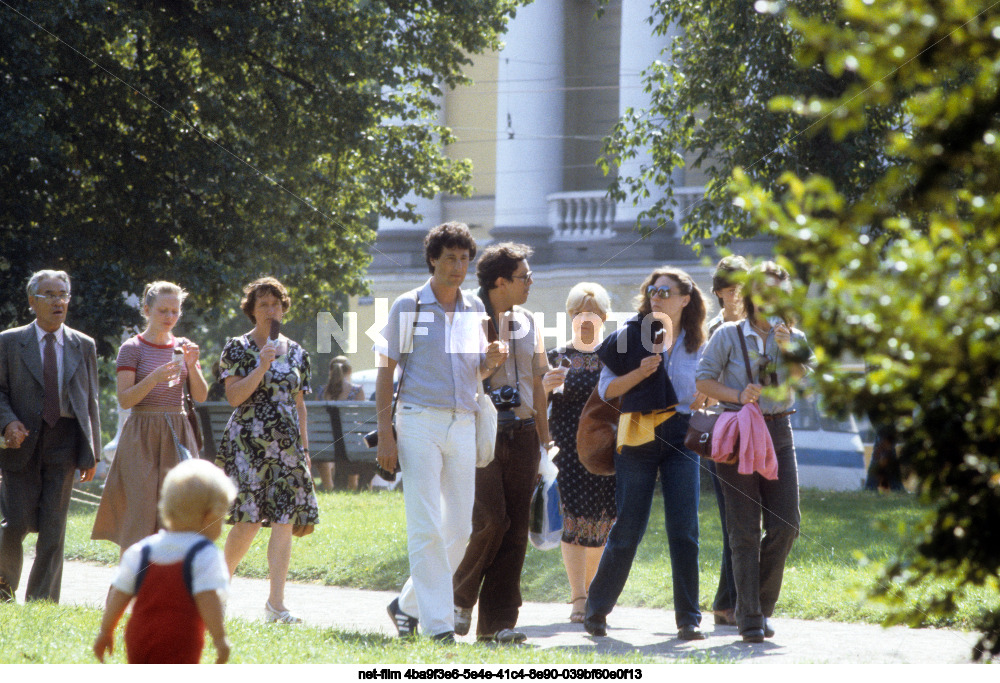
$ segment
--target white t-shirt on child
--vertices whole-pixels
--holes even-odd
[[[191,547],[206,537],[196,532],[174,532],[162,530],[156,534],[148,537],[131,546],[123,553],[117,574],[112,582],[112,586],[118,590],[129,595],[134,595],[136,578],[139,568],[142,549],[143,545],[151,545],[150,562],[161,565],[181,563]],[[220,591],[220,597],[225,601],[229,585],[229,574],[224,559],[223,552],[214,544],[197,552],[192,563],[192,591],[193,595],[212,590]]]

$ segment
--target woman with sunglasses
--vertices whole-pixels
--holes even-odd
[[[737,594],[735,616],[740,633],[746,642],[761,642],[775,633],[767,621],[772,614],[780,591],[786,558],[799,532],[800,515],[796,457],[789,418],[795,399],[789,385],[803,375],[810,355],[804,334],[778,315],[780,294],[790,289],[789,274],[773,262],[766,262],[752,269],[744,289],[745,320],[725,323],[714,332],[702,356],[697,372],[697,388],[728,410],[738,410],[745,404],[756,403],[762,412],[775,450],[778,466],[778,479],[770,480],[757,473],[739,474],[737,464],[716,463],[716,472],[722,482]],[[741,343],[741,332],[753,376],[748,376]],[[761,538],[761,519],[765,533]]]
[[[606,620],[622,591],[649,518],[658,472],[661,480],[672,572],[674,612],[680,640],[698,640],[706,637],[700,629],[698,549],[699,457],[683,446],[691,410],[705,403],[695,388],[695,373],[704,342],[705,303],[701,291],[685,271],[663,266],[645,278],[636,301],[638,314],[605,339],[597,353],[604,365],[598,385],[604,399],[621,397],[621,413],[615,457],[617,517],[589,590],[584,627],[592,636],[606,636]]]

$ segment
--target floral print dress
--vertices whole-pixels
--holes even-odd
[[[295,535],[305,535],[318,521],[318,507],[302,444],[295,398],[298,392],[310,392],[310,365],[308,355],[300,345],[289,339],[287,353],[277,356],[254,393],[234,411],[225,429],[216,462],[237,483],[238,493],[227,520],[231,524],[239,522],[293,524]],[[250,334],[228,340],[220,360],[221,378],[246,376],[258,366],[260,351]]]
[[[563,542],[586,547],[603,547],[616,517],[616,477],[593,475],[580,463],[577,450],[576,435],[582,410],[599,380],[602,365],[596,353],[581,352],[570,346],[552,349],[547,352],[549,365],[556,368],[564,357],[570,361],[563,392],[550,394],[551,403],[549,425],[552,436],[560,450],[554,462],[559,469],[557,480],[563,517]]]

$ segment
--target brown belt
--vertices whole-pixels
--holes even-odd
[[[763,416],[765,421],[772,421],[789,416],[797,411],[793,409],[784,412],[772,414],[764,414]]]

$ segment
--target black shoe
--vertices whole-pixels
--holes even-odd
[[[765,619],[763,628],[764,636],[767,638],[773,638],[775,634],[774,630],[771,626],[768,619]]]
[[[757,643],[762,643],[765,638],[765,631],[761,628],[750,628],[741,632],[741,635],[744,642]]]
[[[4,579],[0,579],[0,603],[11,603],[15,602],[14,592],[12,588]]]
[[[447,631],[441,633],[435,634],[431,636],[431,640],[443,645],[455,645],[454,631]]]
[[[410,616],[401,611],[399,607],[398,598],[396,598],[387,606],[387,611],[397,629],[399,637],[404,638],[410,638],[417,635],[418,619]]]
[[[725,610],[718,610],[713,612],[715,625],[728,626],[736,626],[737,624],[734,612],[734,609],[727,609]]]
[[[527,638],[526,634],[513,628],[502,628],[494,633],[481,635],[477,635],[477,641],[486,643],[489,642],[501,645],[518,645],[525,642]]]
[[[604,637],[607,635],[606,616],[596,615],[590,617],[586,617],[583,623],[585,630],[591,635],[597,637]]]
[[[701,640],[706,639],[706,636],[699,626],[695,625],[686,625],[679,628],[678,633],[678,638],[686,641]]]

